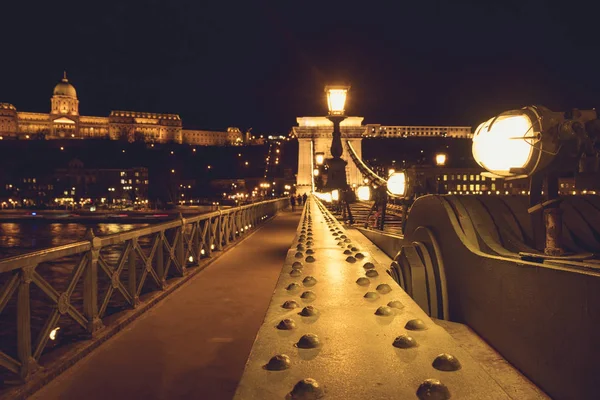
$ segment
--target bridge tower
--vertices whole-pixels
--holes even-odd
[[[312,189],[312,183],[314,164],[314,153],[323,153],[326,160],[332,157],[330,150],[332,139],[333,123],[324,116],[317,117],[297,117],[298,126],[293,127],[294,134],[298,139],[299,144],[298,159],[298,170],[296,186],[296,190],[298,194],[310,193]],[[363,117],[349,117],[342,121],[340,127],[342,135],[343,154],[341,158],[347,161],[346,174],[348,183],[351,187],[353,184],[360,185],[362,181],[362,177],[359,171],[351,159],[346,148],[346,142],[350,141],[358,156],[362,157],[362,136],[365,131],[366,127],[362,125]]]

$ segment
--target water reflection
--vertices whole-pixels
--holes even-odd
[[[150,224],[127,224],[105,223],[92,224],[74,223],[46,223],[42,221],[30,221],[22,223],[0,223],[0,258],[12,256],[43,248],[56,246],[82,240],[88,228],[92,228],[95,235],[100,236],[123,232],[147,226]]]

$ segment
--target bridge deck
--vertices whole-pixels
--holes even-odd
[[[179,398],[230,399],[234,393],[256,334],[262,323],[289,247],[295,235],[300,213],[285,212],[276,217],[250,237],[225,254],[208,268],[111,339],[35,394],[32,399],[175,399]]]
[[[462,399],[502,399],[547,398],[511,368],[483,368],[481,364],[502,359],[496,356],[482,358],[474,345],[462,346],[456,339],[475,336],[464,332],[453,337],[441,326],[434,323],[386,273],[384,262],[390,263],[384,253],[370,245],[357,231],[346,230],[311,198],[286,260],[264,323],[259,332],[235,396],[238,400],[279,399],[315,399],[323,396],[334,399],[350,399],[417,398],[446,399],[450,397]],[[308,309],[299,310],[308,305],[316,307],[316,314],[307,316]],[[454,369],[452,355],[460,361],[462,368]],[[409,334],[401,340],[394,346],[395,338],[402,334]],[[429,379],[439,379],[447,388]]]

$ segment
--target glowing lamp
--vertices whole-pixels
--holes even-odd
[[[395,172],[388,178],[387,185],[387,190],[392,194],[396,196],[402,197],[406,195],[407,187],[407,181],[405,172]]]
[[[359,186],[357,190],[357,196],[359,200],[364,201],[369,201],[371,197],[371,193],[370,188],[369,186]]]
[[[327,100],[329,112],[330,115],[345,115],[345,105],[348,91],[350,87],[348,86],[326,86],[325,91],[327,94]]]
[[[394,172],[395,174],[395,169],[389,169],[388,172],[388,176],[391,176]]]
[[[319,165],[323,165],[324,161],[324,153],[316,153],[316,164]]]
[[[334,201],[339,201],[339,190],[336,189],[331,192],[331,199]]]
[[[446,163],[447,158],[446,154],[442,153],[438,153],[435,157],[436,165],[439,166],[444,166]]]
[[[319,169],[314,169],[313,171],[313,175],[316,177],[319,176]]]

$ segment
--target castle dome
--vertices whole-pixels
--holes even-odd
[[[66,76],[66,72],[65,71],[63,79],[55,86],[53,93],[53,95],[66,96],[74,98],[77,98],[76,90],[75,90],[74,86],[70,84]]]

